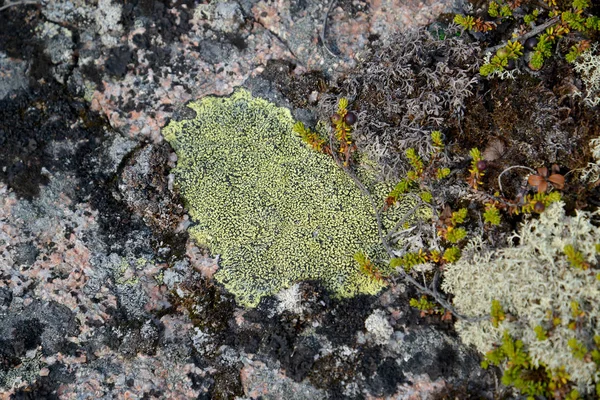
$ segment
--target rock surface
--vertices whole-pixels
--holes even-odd
[[[185,118],[185,102],[208,94],[227,95],[239,84],[278,104],[291,107],[297,119],[316,119],[304,106],[314,103],[326,79],[333,81],[355,66],[375,39],[385,43],[395,31],[428,24],[457,5],[449,2],[384,0],[338,1],[330,11],[324,37],[322,25],[329,4],[320,1],[262,0],[223,1],[207,4],[186,0],[135,0],[131,2],[59,0],[36,5],[17,5],[0,11],[0,328],[0,393],[2,398],[259,399],[377,399],[494,398],[494,373],[480,369],[478,354],[460,344],[449,323],[420,315],[407,305],[414,291],[398,283],[379,296],[359,297],[342,301],[332,300],[318,282],[304,282],[250,310],[237,306],[232,297],[211,279],[219,261],[209,257],[189,240],[185,228],[190,224],[168,175],[176,160],[159,132],[169,119]]]

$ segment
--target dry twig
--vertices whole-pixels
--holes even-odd
[[[333,7],[336,2],[336,0],[331,0],[328,7],[323,20],[322,28],[320,36],[322,44],[324,48],[330,55],[334,57],[339,58],[339,56],[332,51],[328,46],[326,42],[325,36],[326,36],[327,23],[329,15]]]
[[[556,16],[547,21],[543,24],[536,27],[529,32],[515,39],[522,43],[528,39],[535,36],[543,31],[547,28],[554,25],[560,21],[560,16]],[[504,42],[496,46],[490,47],[484,50],[484,54],[491,53],[495,53],[499,49],[506,46],[507,42]]]
[[[10,7],[20,5],[35,5],[40,4],[39,1],[31,0],[22,0],[20,1],[8,1],[2,6],[0,6],[0,11],[2,11],[9,8]]]

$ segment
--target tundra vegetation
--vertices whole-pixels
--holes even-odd
[[[503,370],[503,383],[528,396],[563,399],[600,395],[600,319],[594,306],[598,301],[600,236],[595,224],[600,158],[597,146],[600,122],[594,108],[598,103],[598,61],[596,40],[599,22],[590,3],[578,0],[571,3],[491,2],[470,14],[454,16],[455,23],[399,34],[391,42],[376,42],[360,67],[319,94],[315,111],[322,121],[312,127],[293,120],[290,111],[241,90],[226,98],[208,97],[189,104],[197,116],[169,124],[162,132],[179,156],[174,175],[195,224],[189,231],[195,240],[221,256],[216,278],[248,308],[301,280],[320,279],[337,297],[376,293],[400,279],[415,286],[420,294],[409,302],[425,318],[453,321],[461,338],[484,354],[484,367],[497,366]],[[568,71],[559,79],[556,71]]]

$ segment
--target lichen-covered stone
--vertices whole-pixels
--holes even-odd
[[[375,344],[380,345],[385,345],[388,341],[394,332],[393,328],[390,324],[388,320],[384,311],[380,310],[375,310],[365,321],[365,327],[371,338]]]
[[[382,287],[382,283],[363,274],[353,259],[353,254],[360,250],[374,257],[383,255],[374,213],[369,201],[346,174],[328,156],[311,151],[292,131],[293,120],[289,110],[252,96],[241,89],[229,98],[208,97],[187,105],[198,113],[194,119],[170,123],[162,132],[178,154],[178,164],[174,171],[177,184],[188,205],[190,215],[195,223],[189,232],[197,242],[210,248],[213,254],[221,254],[221,266],[215,277],[245,306],[256,306],[263,296],[273,294],[301,280],[318,279],[341,298],[361,293],[376,294]]]

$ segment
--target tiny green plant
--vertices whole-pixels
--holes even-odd
[[[465,228],[462,227],[456,228],[449,227],[445,236],[446,240],[447,240],[451,243],[456,243],[465,238],[467,234]]]
[[[455,244],[466,237],[467,233],[465,227],[458,227],[458,225],[462,224],[466,221],[467,211],[466,207],[453,212],[447,207],[437,223],[437,231],[439,236],[440,236],[449,242]]]
[[[362,273],[377,281],[383,281],[384,277],[380,269],[376,266],[374,264],[368,257],[364,252],[357,252],[354,256],[355,261],[359,264],[360,269]]]
[[[461,252],[459,248],[455,246],[453,246],[446,249],[445,250],[442,259],[445,263],[451,263],[455,262],[460,258]]]
[[[568,62],[573,63],[577,60],[578,57],[591,48],[591,41],[587,40],[582,40],[576,44],[571,46],[568,54],[566,54],[565,58]]]
[[[562,199],[559,192],[554,191],[549,193],[539,192],[533,195],[529,194],[525,197],[524,202],[521,208],[521,213],[540,213],[544,211],[549,205]],[[516,212],[518,213],[518,209]]]
[[[485,32],[493,30],[496,26],[494,22],[485,21],[481,18],[474,19],[473,17],[468,15],[466,16],[458,14],[454,17],[454,22],[461,26],[467,30],[471,30],[479,32]]]
[[[498,328],[499,324],[506,318],[506,316],[500,302],[497,300],[492,300],[491,313],[491,321],[494,328]]]
[[[407,172],[406,178],[404,178],[398,182],[392,191],[388,195],[386,199],[386,204],[388,207],[396,203],[402,194],[407,193],[412,188],[418,187],[418,181],[422,178],[424,170],[424,164],[422,159],[413,148],[409,148],[404,152],[412,168],[412,169]]]
[[[495,204],[490,202],[491,203],[486,203],[485,208],[485,210],[483,214],[484,222],[489,224],[492,225],[499,225],[501,221],[501,218],[499,210],[496,206]]]
[[[490,61],[484,64],[480,68],[480,74],[483,76],[487,76],[496,73],[504,71],[504,69],[508,67],[511,60],[516,60],[523,55],[523,47],[519,41],[508,41],[505,46],[497,50],[496,54],[492,57]]]
[[[488,7],[488,13],[491,17],[498,18],[498,17],[503,18],[510,17],[513,15],[512,10],[509,5],[501,1],[497,2],[495,1],[491,1]]]
[[[570,4],[553,0],[546,1],[547,5],[541,8],[532,3],[525,3],[518,1],[493,0],[488,3],[487,15],[495,20],[485,22],[482,16],[463,15],[457,14],[453,20],[466,31],[486,32],[495,29],[499,24],[514,21],[515,25],[519,27],[510,39],[506,42],[485,50],[487,54],[480,69],[480,75],[490,77],[495,76],[506,77],[505,73],[514,68],[514,62],[523,56],[524,45],[531,54],[528,59],[528,65],[531,70],[538,70],[542,68],[546,60],[552,57],[554,47],[561,39],[573,43],[564,58],[569,62],[573,62],[588,48],[590,43],[589,39],[596,31],[600,30],[600,18],[591,13],[591,0],[573,0]]]
[[[412,252],[406,253],[401,257],[392,258],[390,261],[390,266],[393,268],[402,267],[406,272],[410,272],[413,267],[417,265],[426,263],[429,259],[427,254],[421,249],[417,252]]]
[[[538,17],[540,14],[540,10],[536,8],[530,14],[526,14],[523,18],[524,18],[524,22],[528,25],[537,21]]]
[[[576,359],[583,360],[587,354],[589,352],[588,351],[584,344],[580,341],[575,338],[571,338],[568,342],[568,345],[571,350],[573,355]]]
[[[351,139],[352,126],[357,122],[357,118],[356,114],[348,110],[348,100],[343,97],[339,100],[337,113],[332,116],[331,120],[335,133],[335,137],[337,140],[339,148],[337,151],[342,155],[342,162],[344,167],[348,167],[351,161],[351,155],[358,149]]]
[[[322,138],[319,134],[309,129],[300,121],[299,121],[294,124],[293,128],[294,132],[298,133],[302,140],[314,150],[318,152],[330,153],[329,146],[326,145],[326,139]]]
[[[352,126],[357,122],[357,115],[348,110],[348,100],[345,98],[341,98],[338,103],[338,107],[337,111],[331,118],[331,123],[334,129],[335,144],[331,139],[323,137],[318,133],[306,127],[303,123],[299,121],[294,124],[293,129],[301,138],[302,140],[314,150],[320,152],[333,156],[334,151],[342,156],[341,160],[343,167],[348,167],[352,160],[352,155],[356,150],[356,146],[351,138]],[[331,146],[337,147],[332,150]],[[337,155],[333,158],[337,160]]]
[[[546,330],[541,325],[537,325],[534,329],[536,336],[539,341],[543,341],[548,339],[548,336]]]
[[[582,253],[576,250],[574,246],[570,244],[564,246],[564,251],[566,256],[572,266],[579,269],[586,270],[590,268],[590,264],[586,262],[584,257]]]
[[[481,178],[485,175],[484,171],[487,165],[487,164],[483,159],[480,151],[476,148],[472,148],[469,153],[472,159],[471,164],[469,171],[470,174],[467,180],[468,184],[476,191],[483,183]]]
[[[418,309],[421,313],[420,312],[421,317],[432,314],[440,312],[439,308],[435,302],[428,300],[427,296],[422,295],[419,299],[411,298],[409,303],[411,307]]]
[[[441,131],[431,131],[431,139],[433,150],[429,155],[429,159],[427,164],[414,148],[409,148],[405,151],[405,155],[411,167],[404,178],[399,181],[388,195],[385,201],[387,208],[396,203],[401,196],[410,190],[419,187],[423,189],[419,195],[424,202],[430,203],[432,199],[431,190],[428,188],[429,182],[442,180],[450,174],[450,169],[446,167],[442,167],[439,162],[440,156],[445,147],[443,141]]]

